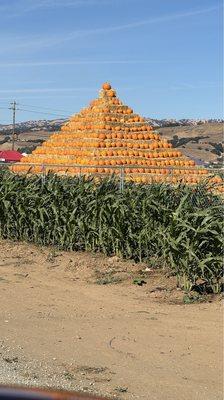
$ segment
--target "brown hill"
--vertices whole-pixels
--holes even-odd
[[[184,154],[189,157],[194,159],[198,163],[215,163],[221,160],[223,153],[223,124],[219,123],[209,123],[207,124],[192,126],[162,127],[156,131],[173,143],[173,146],[179,150]]]

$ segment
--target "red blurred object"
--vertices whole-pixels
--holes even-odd
[[[105,398],[99,397],[86,394],[82,394],[75,392],[57,391],[53,391],[35,388],[16,387],[16,386],[12,387],[0,386],[0,400],[108,400]]]
[[[0,161],[9,162],[18,162],[22,158],[22,154],[17,151],[13,150],[2,150],[4,151],[0,151]]]

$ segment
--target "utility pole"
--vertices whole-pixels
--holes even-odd
[[[13,124],[12,140],[12,150],[14,150],[15,144],[15,136],[16,136],[15,132],[15,128],[16,112],[16,108],[17,104],[16,101],[12,101],[14,102],[10,103],[11,107],[9,108],[11,109],[13,113],[12,112]]]

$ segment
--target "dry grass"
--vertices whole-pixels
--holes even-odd
[[[159,128],[157,132],[165,137],[170,140],[176,135],[180,138],[187,138],[192,139],[185,145],[177,148],[186,155],[192,158],[198,159],[204,162],[213,162],[217,160],[217,155],[211,152],[215,147],[208,143],[223,143],[223,125],[216,123],[210,123],[202,125],[195,126],[171,127]],[[196,144],[194,138],[201,137]]]

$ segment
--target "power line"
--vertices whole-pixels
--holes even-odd
[[[24,109],[22,108],[18,108],[19,111],[23,111],[28,112],[39,114],[52,115],[59,117],[62,117],[69,118],[69,115],[59,114],[49,112],[45,112],[33,110]]]
[[[0,100],[1,106],[7,106],[8,104],[8,102],[1,102]]]
[[[56,111],[60,112],[64,113],[62,112],[68,113],[66,112],[70,113],[74,113],[72,111],[57,109],[45,107],[32,105],[22,104],[20,103],[21,106],[34,108],[47,110],[52,111]]]
[[[13,119],[12,123],[13,127],[12,138],[12,149],[14,149],[14,143],[17,135],[18,138],[18,136],[15,132],[15,123],[16,111],[22,111],[26,112],[31,113],[42,115],[50,115],[54,116],[58,118],[64,118],[68,119],[70,116],[71,115],[60,114],[49,111],[50,112],[44,111],[39,111],[31,109],[25,108],[18,108],[18,104],[20,106],[25,106],[25,104],[17,103],[14,100],[11,104],[10,102],[10,107],[0,106],[0,109],[3,110],[12,110],[13,113],[12,118]],[[41,109],[49,110],[45,107],[42,107],[27,105],[27,107],[37,108]],[[52,109],[50,110],[55,110],[56,112],[56,109]]]
[[[29,104],[25,104],[19,103],[20,106],[24,107],[28,107],[29,109],[25,108],[21,108],[17,110],[31,112],[41,114],[50,115],[54,115],[60,117],[69,117],[72,113],[73,115],[74,111],[58,109],[51,108],[33,105]],[[5,106],[6,103],[4,102],[0,107],[0,109],[11,109]],[[59,114],[54,112],[54,111],[59,112]],[[40,110],[40,111],[35,110],[37,109]],[[41,111],[42,110],[47,110],[45,111]],[[31,107],[32,109],[31,111],[30,109]],[[66,114],[66,115],[64,114],[65,112]]]
[[[70,115],[51,113],[53,112],[47,112],[34,110],[30,110],[22,108],[17,108],[18,111],[22,111],[35,113],[40,114],[49,115],[53,115],[58,117],[62,117],[69,118],[70,116]],[[13,108],[10,107],[1,107],[0,105],[0,109],[9,110]]]

